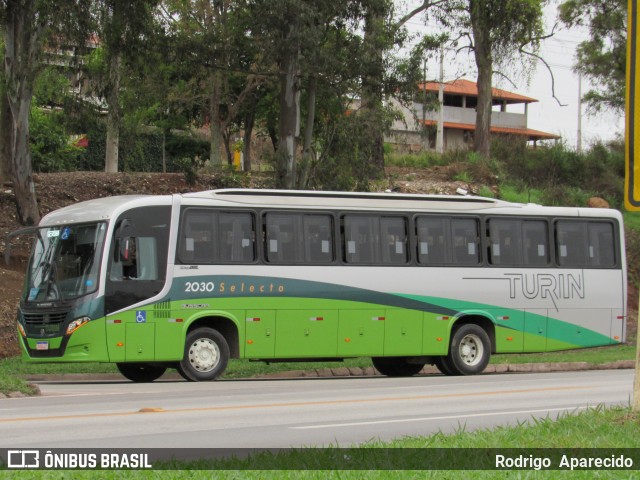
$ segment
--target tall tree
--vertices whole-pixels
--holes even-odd
[[[126,0],[94,0],[96,4],[95,12],[93,17],[95,21],[94,27],[101,44],[97,58],[101,67],[93,72],[100,71],[99,84],[107,105],[107,130],[105,164],[105,172],[118,172],[118,154],[122,112],[120,98],[123,71],[127,60],[127,56],[134,56],[139,52],[140,46],[145,35],[153,25],[153,9],[159,0],[138,0],[133,2]]]
[[[3,70],[3,84],[0,118],[1,143],[0,160],[3,164],[2,172],[11,172],[19,222],[29,225],[37,223],[40,218],[32,172],[32,165],[29,144],[29,115],[35,79],[40,69],[45,43],[54,48],[57,42],[74,38],[77,42],[85,25],[83,19],[87,18],[88,1],[80,0],[65,2],[52,2],[45,0],[0,0],[0,23],[4,41]]]
[[[488,158],[490,154],[490,134],[492,103],[492,78],[496,64],[504,66],[511,60],[523,54],[523,48],[528,47],[536,51],[543,33],[543,13],[542,8],[546,0],[469,0],[468,10],[473,38],[473,50],[478,73],[477,81],[478,87],[478,101],[474,142],[475,151]]]
[[[189,101],[202,115],[202,121],[208,123],[211,144],[210,160],[213,166],[222,166],[222,146],[230,154],[228,129],[252,94],[263,81],[263,76],[256,73],[254,57],[259,46],[250,41],[247,34],[252,19],[247,15],[245,2],[238,0],[165,0],[162,4],[163,20],[168,26],[169,34],[182,48],[178,62],[191,73],[179,87],[186,105]]]
[[[403,29],[407,22],[435,7],[441,7],[448,0],[424,0],[404,15],[396,17],[393,0],[363,0],[364,14],[364,22],[362,88],[361,100],[363,108],[362,112],[372,146],[370,158],[374,174],[379,177],[384,175],[384,132],[386,128],[386,117],[383,103],[385,95],[395,94],[395,88],[389,88],[388,79],[395,77],[389,62],[394,58],[390,51],[395,47],[399,47],[403,45],[406,39]]]
[[[627,0],[569,0],[561,4],[559,8],[560,18],[564,24],[570,27],[577,26],[586,26],[589,30],[589,38],[578,45],[575,68],[589,79],[595,87],[584,95],[584,99],[589,107],[595,111],[610,109],[620,113],[624,111],[625,105],[627,18]]]

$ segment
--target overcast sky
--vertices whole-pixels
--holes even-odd
[[[511,78],[516,84],[516,88],[508,81],[494,74],[494,86],[538,99],[540,101],[529,105],[528,127],[560,135],[570,147],[575,148],[577,143],[578,115],[578,99],[579,77],[572,69],[575,62],[575,50],[580,41],[587,38],[586,30],[559,28],[554,36],[544,42],[539,53],[551,66],[555,80],[555,95],[564,106],[560,106],[553,97],[551,84],[551,76],[542,63],[538,62],[537,66],[527,83],[527,79],[520,77]],[[582,139],[584,148],[594,141],[612,139],[618,134],[624,134],[624,115],[607,112],[594,115],[589,115],[584,104],[582,110]],[[471,55],[448,52],[445,57],[444,80],[450,80],[462,76],[472,81],[476,80],[475,64]],[[549,32],[557,19],[557,2],[552,2],[545,10],[545,20]],[[415,18],[408,25],[409,30],[418,34],[433,29],[435,23],[425,26],[423,20]],[[438,74],[438,62],[434,59],[428,62],[428,76],[430,80],[436,79]],[[583,77],[582,82],[582,95],[590,89],[590,83]],[[510,106],[508,111],[522,112],[524,108]],[[410,1],[408,7],[419,2]]]

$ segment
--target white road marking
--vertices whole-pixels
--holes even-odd
[[[337,424],[331,424],[313,425],[289,427],[290,429],[301,430],[347,427],[399,423],[405,423],[425,421],[447,420],[451,419],[483,417],[493,416],[508,415],[529,414],[560,411],[573,411],[591,408],[587,406],[569,406],[569,407],[550,409],[528,410],[515,411],[493,412],[473,414],[462,414],[434,417],[428,417],[401,419],[372,421],[343,423]]]

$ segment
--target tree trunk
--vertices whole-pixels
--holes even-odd
[[[13,143],[14,147],[12,152],[13,162],[12,166],[13,172],[13,185],[18,215],[21,223],[28,226],[37,224],[40,219],[40,215],[37,203],[35,191],[35,186],[32,174],[32,166],[29,143],[29,113],[31,102],[31,94],[23,96],[18,105],[18,112],[14,111],[14,132]]]
[[[366,122],[368,126],[368,135],[371,146],[369,162],[374,176],[380,178],[384,176],[384,123],[382,119],[383,107],[383,83],[384,71],[383,58],[387,45],[385,30],[385,22],[392,3],[384,1],[378,4],[373,1],[365,17],[365,28],[363,44],[366,57],[365,68],[362,78],[362,114],[366,116]]]
[[[490,134],[492,103],[492,76],[493,62],[489,35],[488,16],[487,7],[483,0],[470,0],[469,5],[474,41],[474,52],[478,73],[477,83],[478,93],[476,115],[476,127],[474,137],[474,150],[485,158],[490,158]]]
[[[220,112],[221,90],[221,80],[219,72],[214,72],[210,80],[210,86],[211,90],[209,110],[210,120],[209,124],[210,138],[210,162],[213,167],[217,168],[221,168],[222,164],[222,133],[220,127]]]
[[[11,112],[9,104],[9,100],[6,94],[2,94],[0,98],[0,185],[8,181],[12,178],[12,162],[11,151],[13,127],[12,128]]]
[[[245,116],[244,123],[243,150],[244,165],[243,166],[245,171],[251,171],[252,167],[251,160],[251,146],[252,134],[255,122],[255,118],[256,114],[255,104],[253,104]]]
[[[296,175],[296,137],[298,128],[299,110],[299,98],[297,74],[297,65],[298,53],[297,49],[292,48],[287,54],[281,65],[280,115],[279,128],[279,137],[277,159],[277,188],[290,189],[294,187]]]
[[[305,189],[307,185],[312,159],[312,147],[313,131],[315,119],[316,96],[317,90],[317,78],[313,75],[309,82],[307,94],[307,117],[306,119],[302,158],[299,170],[299,174],[297,187],[300,189]]]
[[[108,111],[107,118],[106,146],[105,163],[105,172],[114,173],[118,173],[119,143],[119,138],[121,118],[121,112],[119,102],[119,95],[121,76],[121,51],[112,52],[108,63],[109,89],[107,96]]]
[[[8,155],[10,159],[8,168],[12,173],[13,185],[18,219],[24,225],[33,225],[38,223],[40,219],[32,173],[32,167],[29,143],[29,114],[37,64],[37,52],[41,32],[35,21],[35,2],[20,2],[8,1],[5,10],[4,39],[5,43],[4,68],[6,103],[2,105],[2,117],[8,114],[9,119],[3,122],[2,127],[11,131],[2,133],[2,143],[9,141],[9,146],[3,145],[3,155]]]

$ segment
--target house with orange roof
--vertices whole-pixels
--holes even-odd
[[[419,90],[412,105],[407,106],[393,99],[393,106],[403,114],[392,125],[390,134],[385,140],[396,147],[398,151],[418,151],[426,149],[435,149],[437,123],[439,114],[437,102],[437,97],[440,84],[436,82],[427,82],[419,85]],[[443,84],[443,130],[444,150],[466,149],[472,145],[475,128],[478,91],[476,83],[465,79],[458,79]],[[492,92],[493,106],[490,129],[493,134],[510,137],[515,141],[530,142],[535,146],[538,141],[560,139],[559,135],[532,129],[527,127],[528,105],[539,100],[526,96],[493,87]]]

